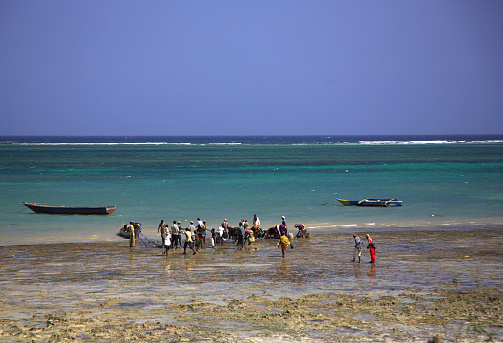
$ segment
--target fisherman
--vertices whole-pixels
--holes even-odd
[[[254,214],[253,222],[253,226],[256,230],[257,229],[260,227],[260,219],[256,216],[258,215]]]
[[[304,224],[296,224],[294,225],[297,229],[298,227],[298,232],[296,236],[296,238],[304,238],[305,234],[306,234],[307,230]]]
[[[219,245],[223,245],[224,241],[225,240],[223,236],[225,231],[223,227],[221,225],[218,229],[217,242],[221,244]]]
[[[166,237],[163,244],[163,250],[164,248],[163,255],[165,252],[166,256],[167,258],[168,256],[168,252],[170,248],[172,243],[171,241],[171,237],[172,237],[169,231],[167,229]]]
[[[135,234],[134,225],[134,221],[130,221],[130,223],[127,228],[127,229],[130,234],[130,247],[134,247],[135,245]]]
[[[158,226],[158,234],[159,232],[161,233],[162,245],[164,247],[167,234],[167,227],[163,220],[161,220],[160,224]]]
[[[205,249],[206,245],[206,232],[207,228],[206,224],[206,220],[203,220],[202,225],[200,227],[200,237],[202,240],[201,248],[204,249]]]
[[[211,232],[211,244],[212,248],[216,248],[216,237],[217,237],[215,228],[212,228],[210,232]]]
[[[285,258],[286,249],[289,245],[290,247],[290,241],[286,235],[281,235],[278,244],[278,246],[280,246],[282,250],[282,257]]]
[[[172,240],[172,244],[173,248],[178,248],[180,237],[180,229],[178,225],[177,224],[176,219],[171,226]]]
[[[199,252],[200,247],[201,243],[200,234],[199,228],[195,233],[193,238],[194,246],[196,252]]]
[[[244,246],[244,242],[245,230],[243,226],[243,222],[240,222],[239,225],[237,232],[238,238],[237,247],[238,245],[238,250],[242,250]]]
[[[195,252],[192,242],[193,244],[192,234],[190,230],[190,228],[186,228],[185,231],[186,238],[185,241],[184,246],[184,250],[183,254],[186,254],[186,250],[187,246],[193,251],[193,254],[196,254],[196,250]]]
[[[288,235],[288,231],[287,227],[286,222],[284,219],[284,217],[281,218],[283,218],[282,223],[283,224],[279,225],[279,232],[280,236],[283,235],[287,236]]]
[[[195,228],[194,223],[195,222],[191,221],[190,222],[189,228],[188,228],[191,233],[191,234],[195,234],[196,230],[196,226]]]
[[[224,219],[223,224],[222,222],[221,226],[223,229],[223,231],[221,237],[221,244],[223,244],[225,240],[229,239],[229,232],[227,219]]]
[[[260,220],[255,213],[254,216],[252,224],[253,224],[251,229],[255,237],[259,237],[258,234],[260,230]]]
[[[372,239],[368,233],[366,236],[366,237],[368,241],[368,245],[367,248],[370,249],[371,261],[368,263],[375,263],[375,244],[374,244]]]
[[[353,257],[352,262],[355,262],[357,255],[358,257],[358,263],[361,263],[361,253],[363,245],[363,241],[355,234],[353,234],[354,239],[355,243]]]

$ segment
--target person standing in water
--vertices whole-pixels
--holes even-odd
[[[288,234],[287,224],[286,223],[285,218],[286,217],[282,216],[282,223],[283,224],[279,225],[279,230],[280,236],[283,235],[287,236]]]
[[[212,248],[216,248],[216,232],[215,228],[212,228],[210,232],[211,232],[211,244]]]
[[[290,242],[287,236],[285,235],[281,235],[279,240],[278,245],[281,247],[282,251],[282,257],[285,258],[286,249],[289,245],[290,247]]]
[[[229,239],[229,232],[227,219],[224,219],[224,220],[221,225],[221,226],[223,229],[220,240],[222,246],[225,241],[225,240]]]
[[[205,249],[206,245],[206,240],[205,242],[206,236],[207,227],[206,224],[206,220],[203,220],[202,224],[200,228],[200,237],[202,240],[201,248],[204,249]]]
[[[195,234],[196,230],[196,226],[195,228],[193,221],[190,221],[190,224],[188,228],[191,233],[194,234]]]
[[[358,263],[361,263],[361,252],[363,244],[363,241],[355,234],[353,234],[354,239],[355,243],[354,249],[353,258],[352,262],[355,262],[356,258],[357,256],[358,258]]]
[[[171,246],[172,242],[171,243],[172,237],[169,231],[170,230],[166,230],[166,238],[164,239],[163,246],[163,250],[164,248],[163,255],[165,252],[166,257],[168,257],[168,252]]]
[[[238,228],[237,232],[238,236],[238,240],[237,247],[238,245],[238,250],[242,250],[244,247],[244,242],[245,230],[242,222],[240,222]]]
[[[192,232],[191,234],[190,228],[186,228],[185,230],[186,237],[184,245],[184,250],[183,254],[186,254],[187,245],[193,252],[193,254],[196,254],[196,250],[195,252],[192,242],[193,244]]]
[[[135,245],[135,236],[134,221],[131,221],[127,228],[129,233],[130,233],[130,247],[134,247]]]
[[[182,245],[181,240],[181,235],[183,231],[182,225],[181,221],[178,221],[177,225],[179,229],[179,233],[177,237],[178,239],[178,245],[181,249]]]
[[[158,234],[159,232],[161,233],[162,245],[164,247],[167,234],[167,227],[163,220],[161,220],[160,224],[158,226]]]
[[[370,249],[371,261],[368,263],[375,263],[375,244],[374,244],[372,239],[368,233],[366,236],[366,237],[368,241],[368,246],[366,247]]]
[[[176,219],[171,226],[172,241],[172,245],[174,249],[178,248],[180,237],[180,229],[178,225],[177,224]]]
[[[261,225],[260,220],[257,216],[258,215],[254,214],[253,223],[253,227],[256,229],[258,229],[260,226]]]

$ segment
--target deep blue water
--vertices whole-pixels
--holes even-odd
[[[70,143],[68,144],[81,143],[144,143],[203,144],[233,143],[244,144],[343,144],[380,144],[399,143],[401,144],[412,143],[418,144],[424,142],[434,143],[475,142],[487,142],[494,141],[502,143],[503,139],[503,135],[391,135],[387,136],[377,135],[356,136],[351,136],[193,136],[76,136],[0,136],[0,143],[9,144],[31,143],[38,144],[50,143],[59,144]]]

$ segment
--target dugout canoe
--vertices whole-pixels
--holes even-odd
[[[116,205],[110,206],[88,207],[82,207],[60,206],[56,206],[42,205],[34,203],[29,203],[23,202],[22,204],[26,206],[36,213],[55,214],[68,214],[91,215],[107,215],[113,213],[116,209]]]

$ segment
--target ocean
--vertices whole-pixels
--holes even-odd
[[[250,221],[256,213],[264,227],[273,227],[285,216],[289,227],[302,222],[312,231],[337,232],[393,230],[412,230],[416,228],[462,228],[503,225],[503,135],[462,136],[347,136],[143,137],[0,137],[0,214],[1,246],[75,242],[81,243],[122,241],[117,235],[119,227],[132,220],[141,223],[145,235],[155,237],[160,219],[168,223],[178,219],[185,226],[199,217],[207,221],[208,228],[218,227],[225,217],[234,226],[242,219]],[[117,211],[107,216],[54,215],[36,214],[23,206],[22,201],[53,205],[82,206],[117,205]],[[403,206],[382,208],[344,207],[335,197],[352,200],[371,198],[395,198],[403,201]]]
[[[501,246],[503,239],[503,136],[357,136],[309,137],[0,137],[0,295],[0,341],[138,341],[186,341],[239,342],[429,341],[436,334],[441,341],[482,341],[486,331],[498,342],[503,336],[501,312],[503,276]],[[184,227],[199,217],[207,221],[208,228],[217,227],[225,218],[234,226],[242,219],[250,221],[257,213],[264,228],[273,227],[285,215],[290,232],[297,233],[294,224],[305,223],[312,237],[292,240],[293,249],[287,249],[285,259],[275,239],[260,239],[240,250],[231,242],[184,255],[182,249],[172,249],[166,257],[160,249],[146,249],[138,240],[135,248],[117,234],[120,227],[131,220],[142,223],[142,234],[159,241],[158,222],[182,221]],[[21,202],[75,206],[117,205],[112,215],[51,215],[34,213]],[[344,206],[335,199],[396,198],[403,201],[403,206],[386,208]],[[376,263],[369,263],[369,250],[363,249],[361,263],[353,262],[354,242],[352,232],[363,238],[369,233],[376,244]]]

